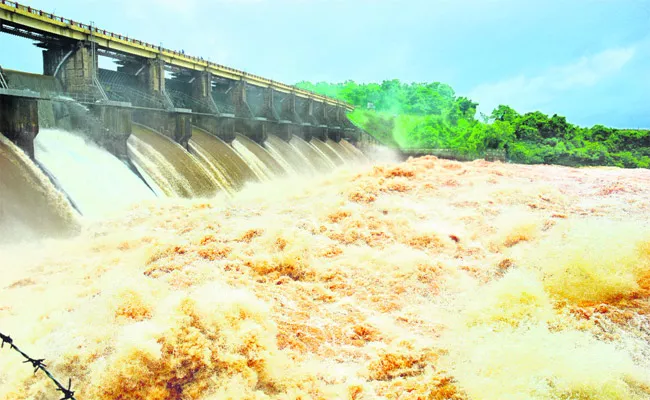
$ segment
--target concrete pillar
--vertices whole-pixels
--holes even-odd
[[[327,130],[327,137],[332,140],[336,142],[338,142],[343,138],[343,134],[342,130],[337,128],[338,127],[328,127]]]
[[[124,160],[128,159],[127,145],[127,141],[132,132],[132,110],[126,107],[122,107],[102,105],[91,105],[91,113],[100,121],[104,129],[100,134],[93,137],[93,140],[117,157]]]
[[[319,123],[314,114],[314,100],[312,99],[308,99],[305,101],[305,105],[301,111],[301,116],[304,121],[313,125],[318,125]]]
[[[150,108],[158,108],[170,110],[175,109],[171,99],[165,92],[166,87],[165,74],[165,64],[163,60],[134,57],[133,59],[127,60],[121,60],[117,70],[119,73],[131,75],[136,78],[127,82],[114,82],[118,85],[122,85],[126,86],[127,91],[124,93],[133,105]],[[109,82],[108,86],[113,87]]]
[[[235,110],[235,116],[239,118],[253,118],[254,116],[247,102],[246,97],[247,96],[246,89],[246,83],[243,81],[237,81],[233,86],[230,91],[231,95],[231,100]]]
[[[348,119],[347,114],[347,109],[343,106],[337,106],[336,117],[342,129],[342,136],[347,140],[353,142],[357,141],[358,134],[356,126]]]
[[[301,133],[301,127],[295,124],[288,121],[283,120],[277,122],[273,133],[288,142],[294,135],[298,136],[302,136]]]
[[[301,99],[299,104],[294,94],[294,101],[296,101],[295,110],[298,117],[301,122],[300,125],[299,136],[301,136],[304,140],[309,141],[313,137],[313,133],[318,123],[315,118],[313,114],[313,100],[309,99]]]
[[[5,95],[0,95],[0,133],[12,141],[26,153],[30,158],[34,159],[34,139],[37,135],[39,131],[38,118],[38,100],[35,98],[30,98]]]
[[[174,113],[175,125],[174,140],[180,144],[185,148],[189,150],[188,143],[192,135],[192,118],[191,114],[187,113]]]
[[[295,93],[289,93],[282,103],[280,118],[282,120],[287,120],[297,124],[303,123],[297,111],[296,98]]]
[[[43,75],[54,76],[58,65],[59,65],[68,51],[72,51],[74,49],[66,49],[59,47],[55,47],[51,48],[43,49]]]
[[[65,84],[66,91],[73,93],[82,93],[93,86],[93,77],[92,70],[95,64],[91,57],[90,49],[80,42],[75,52],[64,62]]]
[[[292,124],[290,120],[283,120],[276,110],[275,104],[276,100],[275,91],[271,88],[266,88],[264,92],[264,104],[262,110],[261,115],[269,120],[265,122],[266,130],[269,134],[273,134],[281,138],[286,141],[289,141],[294,133],[296,133],[296,127]]]
[[[232,117],[204,115],[193,115],[192,119],[192,123],[218,137],[224,141],[230,143],[235,137],[235,121]]]
[[[232,142],[235,138],[235,119],[231,117],[219,117],[218,120],[218,136],[223,140],[228,143]]]
[[[165,80],[164,61],[157,59],[149,59],[146,63],[145,67],[140,75],[148,94],[162,96],[165,89]]]
[[[331,125],[329,116],[327,114],[328,105],[323,102],[318,102],[314,101],[313,108],[313,113],[319,124],[319,125],[323,125],[327,126]]]
[[[323,104],[325,118],[326,118],[328,127],[327,130],[327,134],[328,138],[338,143],[343,137],[343,122],[340,116],[340,111],[339,113],[340,106],[336,105]]]
[[[296,135],[304,138],[302,131],[303,127],[303,123],[297,111],[296,93],[288,93],[281,104],[279,119],[280,117],[279,128],[279,136],[284,138],[286,141],[290,140],[293,135]]]
[[[312,133],[312,137],[316,137],[324,141],[328,139],[328,120],[325,114],[325,107],[324,103],[311,100],[309,101],[313,104],[311,105],[313,118],[316,122],[315,126],[311,128]]]
[[[261,116],[273,121],[279,121],[280,119],[275,110],[275,98],[274,94],[275,92],[271,87],[264,89],[264,94],[263,107],[261,112]]]
[[[336,119],[338,122],[339,126],[340,126],[344,129],[350,128],[354,128],[354,126],[350,121],[347,116],[347,109],[343,106],[336,106]]]
[[[45,75],[55,75],[61,82],[65,92],[78,96],[85,100],[91,100],[97,98],[97,89],[94,85],[93,78],[93,69],[97,64],[97,54],[93,60],[89,44],[80,41],[71,46],[57,47],[52,47],[43,51],[43,69]]]
[[[265,141],[270,133],[269,128],[268,121],[264,119],[256,118],[249,118],[245,119],[235,119],[235,131],[246,136],[251,139],[261,144]]]
[[[149,127],[175,141],[185,148],[188,149],[188,142],[192,134],[191,125],[192,127],[192,115],[188,113],[176,112],[171,112],[164,110],[155,110],[133,109],[133,121]]]
[[[193,79],[190,85],[191,96],[204,106],[203,108],[198,110],[192,110],[197,112],[215,114],[219,114],[219,110],[212,97],[212,73],[205,71],[195,71],[193,75]]]
[[[269,127],[266,118],[256,118],[253,113],[246,99],[247,95],[246,84],[244,81],[237,81],[230,90],[231,96],[231,100],[234,106],[236,119],[235,122],[235,132],[242,134],[259,143],[263,143],[269,135]]]

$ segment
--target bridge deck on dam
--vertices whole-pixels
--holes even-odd
[[[63,38],[86,42],[95,44],[102,55],[119,59],[125,56],[135,56],[146,59],[155,59],[163,61],[166,67],[208,72],[215,76],[235,80],[239,80],[258,87],[270,88],[283,93],[292,93],[299,97],[311,99],[331,105],[342,106],[349,110],[354,109],[351,105],[335,99],[321,95],[256,75],[205,60],[199,57],[190,56],[178,51],[168,49],[82,23],[61,17],[7,0],[0,0],[0,31],[22,36],[44,42]]]
[[[339,143],[343,138],[361,146],[376,142],[374,138],[353,124],[347,117],[347,112],[355,108],[350,104],[252,74],[91,26],[7,0],[0,0],[0,32],[27,38],[43,51],[43,74],[32,74],[0,68],[0,131],[31,158],[35,157],[34,141],[41,128],[64,128],[80,132],[120,159],[127,159],[129,140],[136,124],[146,126],[189,150],[193,125],[228,143],[233,142],[238,134],[263,145],[270,136],[276,136],[289,143],[294,136],[310,142],[312,138]],[[116,70],[99,68],[99,55],[115,59]]]

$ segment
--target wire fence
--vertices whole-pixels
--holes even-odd
[[[31,364],[34,369],[34,374],[40,370],[48,376],[57,387],[57,391],[61,392],[63,396],[60,400],[77,400],[74,396],[74,392],[71,388],[71,379],[69,379],[67,387],[60,383],[46,368],[45,359],[36,359],[29,356],[15,345],[11,337],[0,332],[0,348],[4,348],[5,343],[9,345],[9,348],[21,354],[26,360],[22,362]]]

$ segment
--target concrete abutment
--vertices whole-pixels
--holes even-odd
[[[31,158],[34,159],[34,140],[39,131],[38,116],[38,102],[37,98],[22,97],[0,94],[0,133],[16,144],[20,148]]]

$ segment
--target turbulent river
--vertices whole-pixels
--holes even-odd
[[[258,164],[244,172],[261,178],[233,195],[222,190],[208,200],[150,199],[109,217],[82,220],[81,233],[71,238],[0,246],[0,330],[30,355],[44,357],[52,373],[63,382],[71,377],[77,399],[488,399],[650,399],[650,170],[586,169],[476,162],[462,163],[426,157],[405,162],[356,166],[336,157],[331,143],[298,142],[289,144],[305,154],[321,154],[303,177],[280,174],[299,162],[283,157],[285,165]],[[60,397],[51,382],[6,348],[0,351],[0,399],[50,399]],[[239,137],[233,147],[246,157],[267,151]],[[148,132],[141,132],[129,146],[132,153],[147,151]],[[286,155],[285,144],[277,142],[265,154]],[[339,166],[333,173],[315,172],[326,163]],[[198,155],[208,144],[194,143]],[[60,183],[75,188],[78,180]]]

